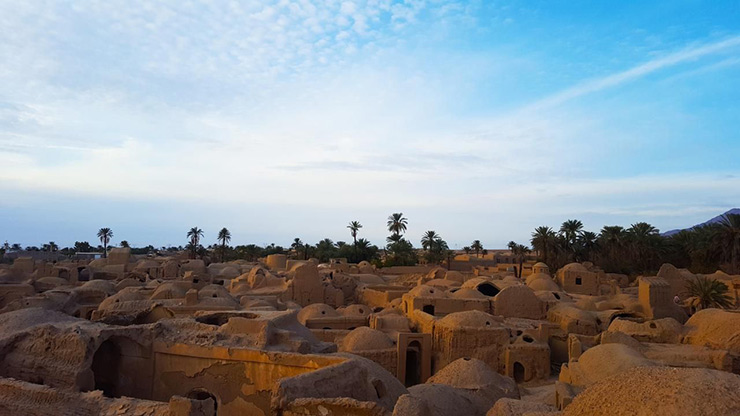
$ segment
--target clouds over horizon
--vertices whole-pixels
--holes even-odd
[[[632,44],[623,56],[597,56],[595,50],[572,49],[572,57],[561,55],[562,43],[601,35],[584,16],[572,38],[536,39],[531,36],[554,26],[544,10],[489,5],[481,2],[407,1],[304,1],[205,3],[192,2],[132,3],[89,1],[66,7],[57,3],[0,1],[0,23],[10,35],[0,50],[0,156],[0,188],[8,197],[0,209],[8,219],[45,203],[53,219],[53,200],[68,199],[57,220],[87,226],[90,219],[73,208],[76,199],[107,207],[109,218],[96,214],[95,221],[106,222],[123,215],[130,234],[144,233],[155,206],[192,204],[187,217],[158,215],[158,244],[176,243],[180,228],[218,219],[231,229],[258,230],[262,240],[286,242],[295,235],[344,239],[342,227],[351,219],[360,219],[369,237],[381,244],[384,219],[390,212],[407,212],[416,234],[433,228],[454,244],[477,238],[497,247],[512,239],[526,240],[532,227],[581,215],[592,228],[611,222],[649,220],[662,227],[688,226],[740,204],[740,174],[735,160],[740,148],[736,122],[740,28],[724,23],[686,29],[695,35],[682,38],[665,27],[620,27],[625,33],[645,32],[641,44]],[[1,237],[30,243],[46,240],[26,220],[8,222]],[[279,221],[273,232],[264,225],[265,219]],[[75,240],[51,229],[57,240]],[[127,204],[143,207],[141,212],[126,209]],[[689,26],[689,20],[664,23]],[[618,62],[597,66],[608,57]],[[604,49],[613,47],[604,36]]]

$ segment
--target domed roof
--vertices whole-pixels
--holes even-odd
[[[218,276],[220,277],[229,279],[234,278],[240,276],[240,271],[236,267],[230,266],[228,266],[223,268],[218,272]]]
[[[475,327],[480,329],[484,328],[499,327],[501,326],[498,320],[493,316],[484,312],[476,310],[457,312],[449,314],[438,321],[438,324],[445,326],[454,328],[467,327]]]
[[[425,285],[419,285],[409,291],[409,295],[416,297],[429,298],[442,298],[446,297],[444,291],[440,289]]]
[[[542,268],[549,269],[549,266],[543,262],[537,262],[531,267],[536,268]]]
[[[300,323],[304,325],[308,319],[328,317],[333,317],[340,316],[338,312],[332,307],[326,304],[320,303],[315,303],[302,308],[297,314],[297,318]]]
[[[564,416],[582,416],[608,413],[613,416],[640,415],[666,416],[679,415],[702,415],[727,416],[740,414],[740,403],[737,399],[740,388],[740,376],[727,372],[707,369],[662,367],[643,367],[631,369],[623,373],[603,380],[580,393],[564,411]]]
[[[654,366],[659,365],[648,359],[640,352],[626,345],[617,343],[610,343],[608,344],[600,344],[585,351],[580,357],[577,362],[577,371],[580,385],[587,385],[599,381],[608,377],[622,373],[633,367],[641,367]]]
[[[232,298],[228,290],[221,285],[210,284],[203,287],[198,293],[200,298]]]
[[[685,337],[685,342],[694,345],[700,345],[718,349],[728,349],[732,354],[740,355],[740,314],[711,308],[702,310],[696,313],[686,322],[685,327],[687,331]]]
[[[150,299],[177,299],[184,298],[187,291],[186,287],[182,285],[178,285],[173,282],[165,282],[160,284],[159,284],[152,294]]]
[[[517,277],[510,275],[503,278],[502,281],[507,283],[514,284],[520,283],[520,281]]]
[[[342,351],[352,352],[357,351],[379,350],[391,348],[394,346],[394,342],[384,333],[378,330],[363,326],[355,329],[345,336],[342,342]]]
[[[451,294],[451,298],[462,299],[487,299],[488,297],[484,295],[477,290],[472,288],[460,288]]]
[[[588,270],[583,264],[574,262],[566,265],[562,268],[562,270],[567,271],[577,271],[588,272]]]
[[[560,287],[555,283],[549,275],[539,274],[540,277],[531,280],[528,278],[526,283],[529,288],[535,291],[548,291],[555,292],[560,291]]]
[[[502,375],[492,369],[484,362],[475,358],[461,358],[452,362],[440,370],[435,375],[428,379],[428,383],[446,384],[455,387],[467,389],[479,389],[493,385],[501,388],[505,390],[516,390],[516,384],[513,379]]]
[[[43,291],[50,290],[57,287],[69,285],[69,282],[63,278],[47,276],[48,277],[43,277],[33,282],[33,285],[37,291]]]
[[[354,304],[343,308],[337,311],[342,315],[345,316],[364,317],[369,315],[372,313],[372,309],[369,306],[360,304]]]
[[[105,280],[96,279],[86,282],[80,286],[81,289],[90,290],[94,290],[101,291],[107,293],[112,294],[116,292],[116,286],[113,282]]]

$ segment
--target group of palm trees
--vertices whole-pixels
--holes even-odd
[[[578,220],[568,220],[563,223],[557,232],[548,226],[537,227],[532,234],[531,243],[538,257],[553,269],[557,269],[572,261],[591,261],[606,270],[630,274],[635,274],[655,272],[664,263],[671,263],[679,267],[688,268],[697,273],[709,273],[721,268],[731,274],[740,274],[740,215],[726,214],[719,222],[679,232],[671,236],[662,236],[657,228],[645,222],[638,222],[627,228],[619,226],[604,226],[598,234],[584,230],[582,222]]]

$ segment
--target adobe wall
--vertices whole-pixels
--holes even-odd
[[[505,347],[509,344],[509,331],[505,328],[473,328],[469,327],[453,328],[435,324],[432,335],[433,351],[433,373],[440,370],[453,361],[459,358],[466,357],[476,358],[482,360],[492,368],[498,369],[500,359]]]
[[[320,368],[342,363],[345,359],[336,357],[304,354],[279,353],[256,350],[233,349],[215,346],[206,347],[182,344],[169,345],[163,342],[154,342],[155,360],[152,399],[165,401],[174,395],[186,396],[189,392],[199,389],[204,390],[217,397],[219,415],[270,415],[272,390],[276,381],[282,378],[291,377],[315,371]]]

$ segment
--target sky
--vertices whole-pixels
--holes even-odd
[[[296,237],[312,243],[324,238],[351,242],[347,224],[354,219],[364,224],[359,236],[384,245],[387,215],[401,211],[409,222],[407,237],[417,246],[424,231],[435,230],[455,249],[479,239],[486,248],[503,248],[509,240],[527,243],[534,228],[543,224],[557,229],[565,219],[580,218],[588,230],[647,221],[662,230],[691,227],[740,204],[740,3],[732,1],[444,1],[440,0],[256,1],[190,1],[82,0],[73,2],[0,0],[0,241],[36,246],[52,240],[63,247],[78,241],[95,242],[99,227],[113,228],[113,245],[125,239],[132,245],[185,245],[187,230],[196,225],[205,231],[204,243],[213,243],[222,226],[231,230],[233,244],[289,244]]]

